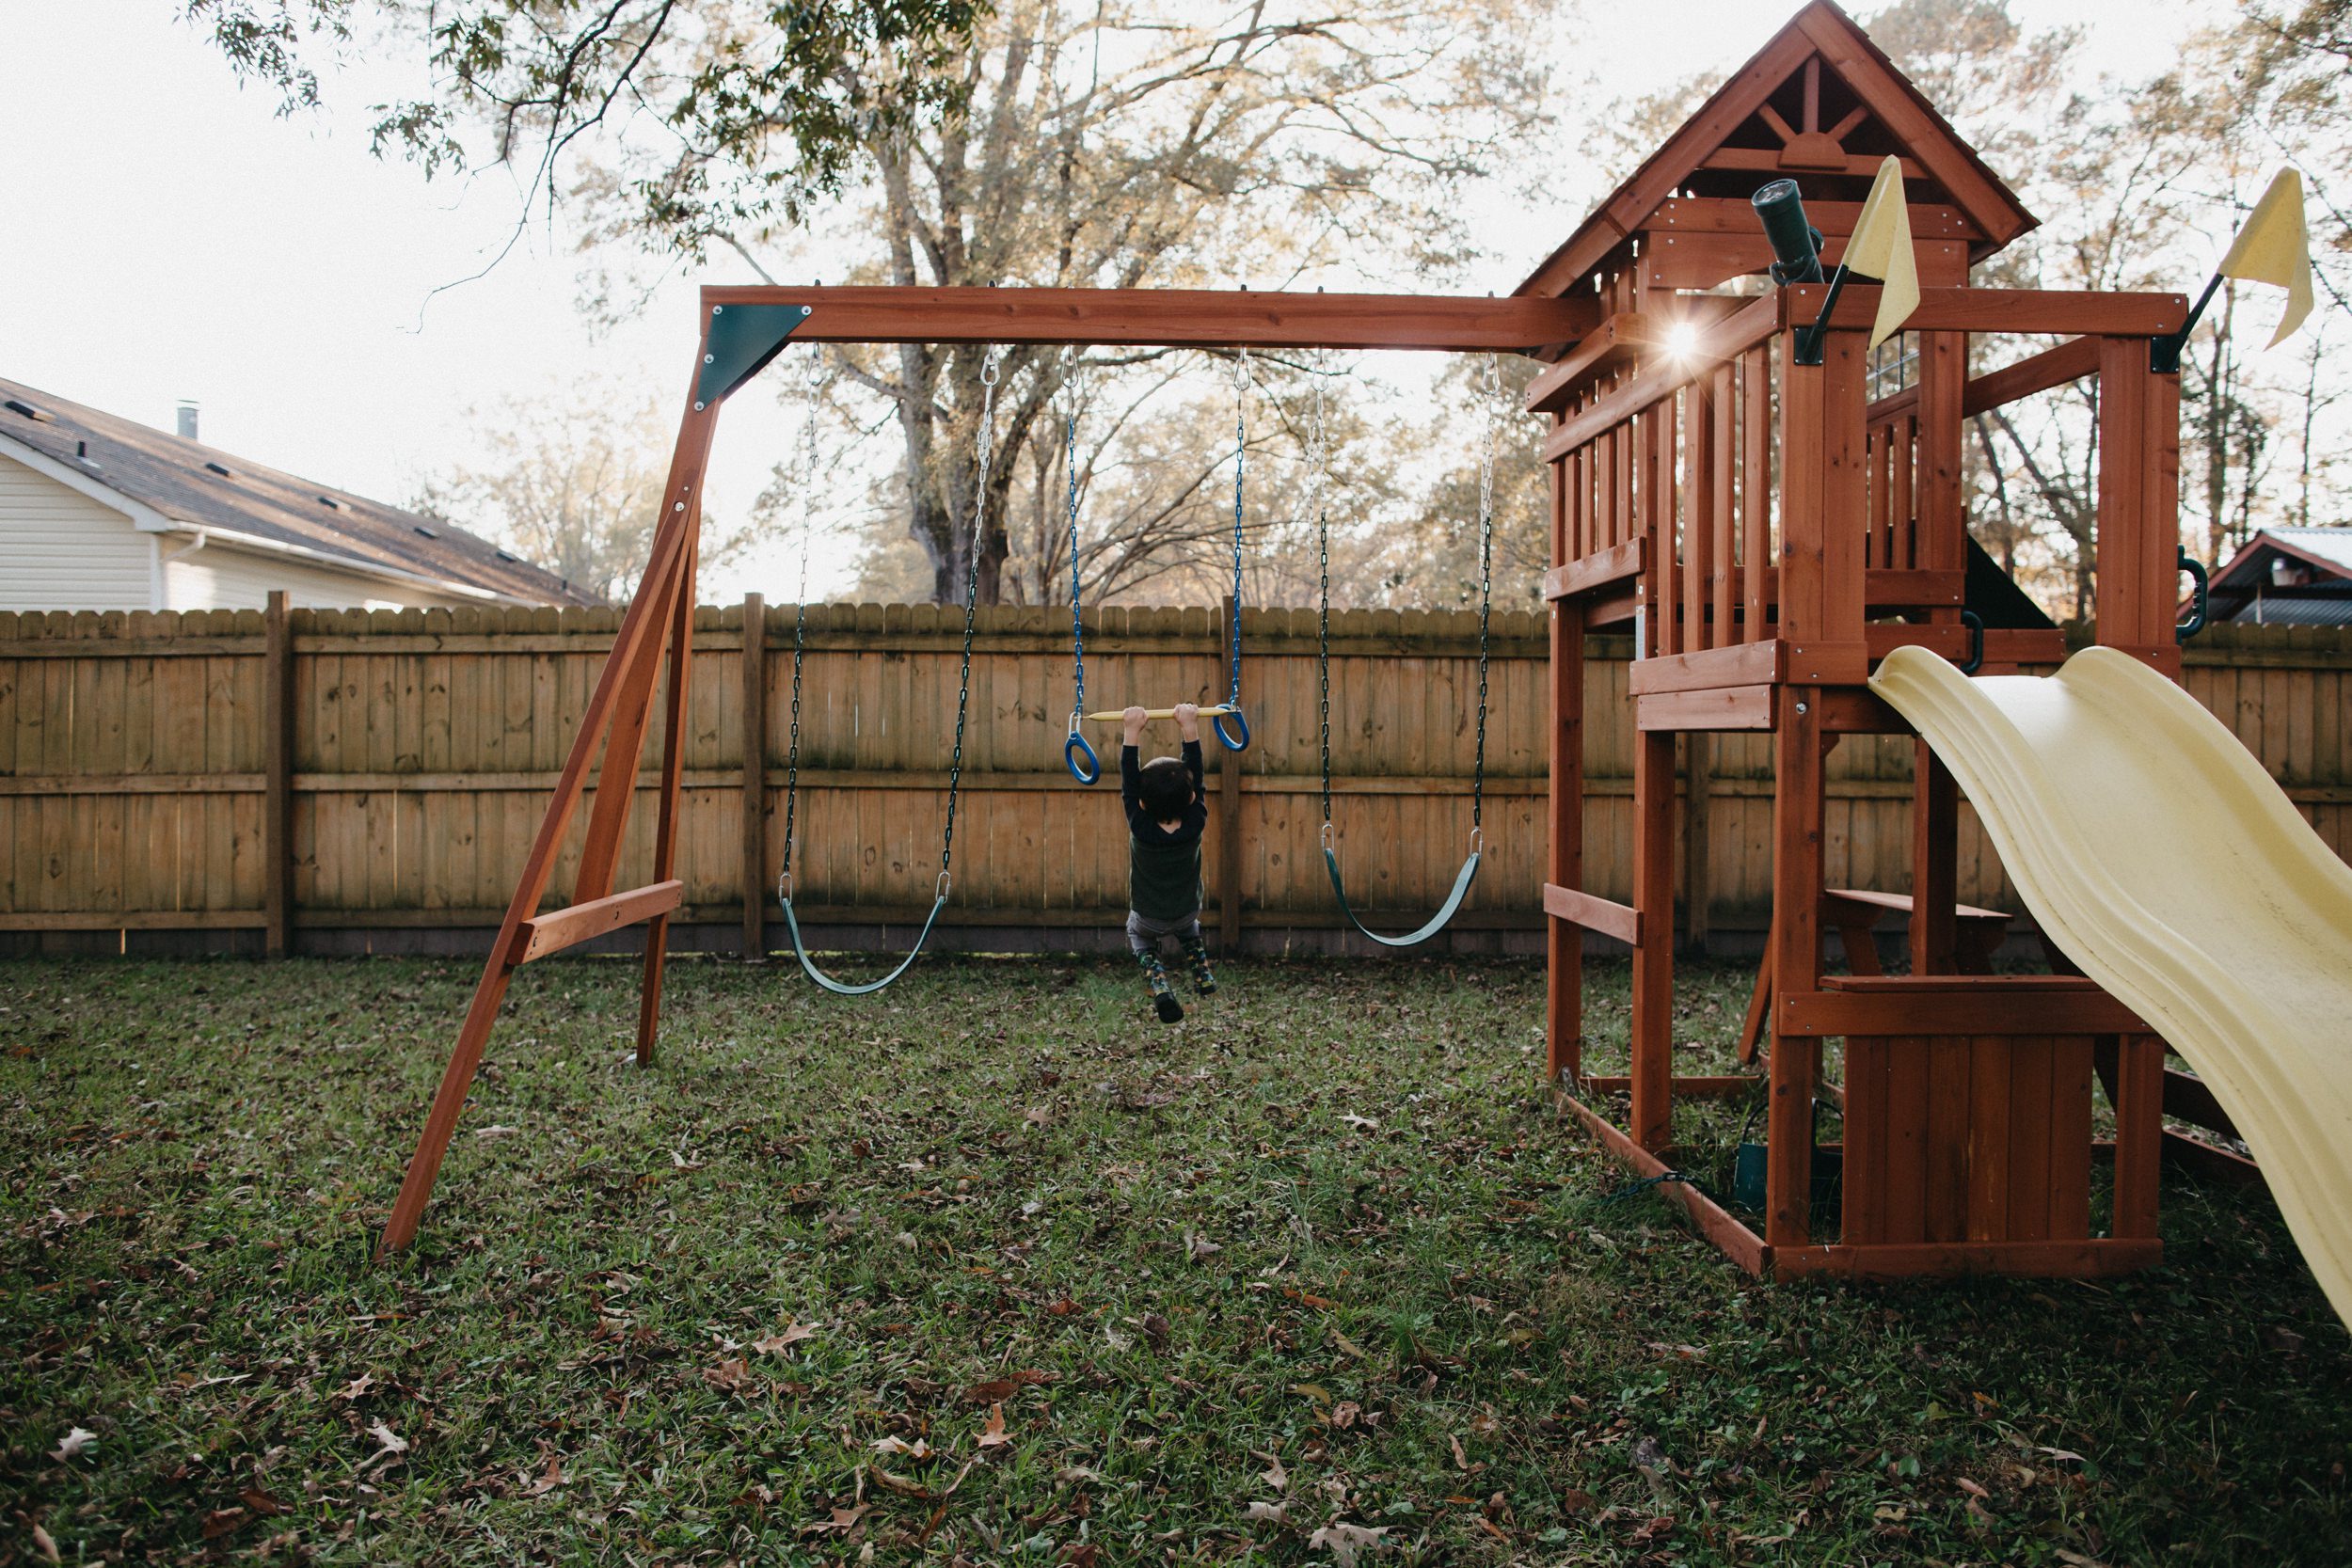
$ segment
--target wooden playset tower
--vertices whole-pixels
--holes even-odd
[[[1520,287],[1522,296],[1597,299],[1601,320],[1532,384],[1529,406],[1550,416],[1552,646],[1548,1065],[1569,1107],[1621,1160],[1652,1176],[1674,1168],[1677,1097],[1750,1093],[1752,1079],[1677,1075],[1673,1032],[1677,736],[1768,731],[1774,761],[1773,912],[1756,1022],[1771,1038],[1762,1233],[1689,1183],[1661,1184],[1714,1243],[1752,1273],[2106,1275],[2153,1262],[2164,1046],[2137,1018],[2085,978],[1993,975],[1954,897],[1958,798],[1951,775],[1916,741],[1911,888],[1851,893],[1824,885],[1824,758],[1844,736],[1913,733],[1865,684],[1878,659],[1911,643],[1990,673],[2060,661],[2062,641],[1980,552],[1973,569],[1961,478],[1965,420],[2014,400],[2087,377],[2098,378],[2097,636],[2176,679],[2178,377],[2153,369],[2151,343],[2183,325],[2188,303],[2178,295],[1972,288],[1967,272],[2037,221],[1854,24],[1832,5],[1801,11]],[[1836,304],[1819,364],[1803,364],[1797,337],[1823,309],[1821,285],[1776,287],[1765,275],[1772,255],[1749,198],[1769,180],[1793,177],[1832,266],[1885,156],[1899,157],[1923,297],[1902,334],[1867,351],[1877,288],[1849,288]],[[1604,901],[1581,888],[1583,635],[1630,627],[1636,650],[1628,688],[1636,723],[1632,905]],[[1582,931],[1614,936],[1634,947],[1629,1078],[1586,1077],[1581,1069]],[[1886,977],[1859,951],[1851,976],[1825,974],[1824,926],[1855,928],[1887,907],[1909,911],[1910,974]],[[1833,1235],[1816,1197],[1816,1101],[1843,1107],[1842,1191]],[[2116,1113],[2112,1213],[2092,1232],[2093,1076],[2104,1078]],[[1971,378],[1971,335],[2055,337],[2054,345]],[[1822,1043],[1844,1040],[1842,1084],[1824,1080]],[[1625,1126],[1600,1108],[1624,1096]]]

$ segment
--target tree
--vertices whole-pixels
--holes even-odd
[[[183,17],[204,29],[240,74],[276,88],[289,113],[321,103],[316,55],[341,54],[369,24],[422,38],[431,85],[410,98],[374,106],[374,150],[409,157],[430,175],[511,165],[522,178],[525,209],[554,206],[571,193],[567,156],[631,137],[672,149],[667,178],[632,184],[621,197],[633,207],[632,227],[667,248],[698,258],[712,238],[799,217],[811,200],[834,193],[874,136],[913,127],[954,105],[962,84],[950,69],[986,5],[978,0],[180,0]]]
[[[413,506],[488,536],[545,568],[610,600],[626,599],[644,568],[659,507],[673,433],[665,405],[651,397],[634,405],[605,388],[588,388],[532,400],[509,400],[485,415],[468,414],[483,432],[479,458],[428,478]],[[703,560],[722,559],[740,543],[707,519]]]

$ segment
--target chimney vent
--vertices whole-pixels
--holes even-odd
[[[177,413],[176,433],[183,439],[199,440],[199,406],[198,401],[183,399],[178,403]]]

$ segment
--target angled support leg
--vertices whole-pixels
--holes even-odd
[[[674,601],[664,706],[664,752],[655,852],[654,882],[663,882],[674,877],[676,858],[677,819],[681,790],[686,713],[691,684],[691,643],[696,551],[691,539],[681,573],[681,586]],[[668,912],[655,915],[647,931],[636,1055],[640,1067],[652,1066],[666,954]]]
[[[614,728],[631,689],[648,689],[676,597],[690,574],[701,489],[718,405],[690,407],[680,429],[663,495],[664,512],[656,531],[645,572],[595,688],[452,1053],[379,1245],[378,1258],[404,1248],[413,1240],[515,968],[515,941],[518,928],[536,912],[599,747]],[[626,758],[617,758],[634,780],[636,746]],[[633,720],[642,737],[643,714]]]

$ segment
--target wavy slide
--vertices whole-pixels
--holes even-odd
[[[2063,953],[2159,1032],[2207,1083],[2253,1152],[2295,1238],[2339,1316],[2352,1323],[2352,870],[2335,856],[2233,734],[2177,686],[2126,655],[2096,647],[2074,655],[2056,675],[1969,678],[1926,650],[1906,646],[1885,659],[1869,685],[1925,736],[1971,800],[2026,903]]]

